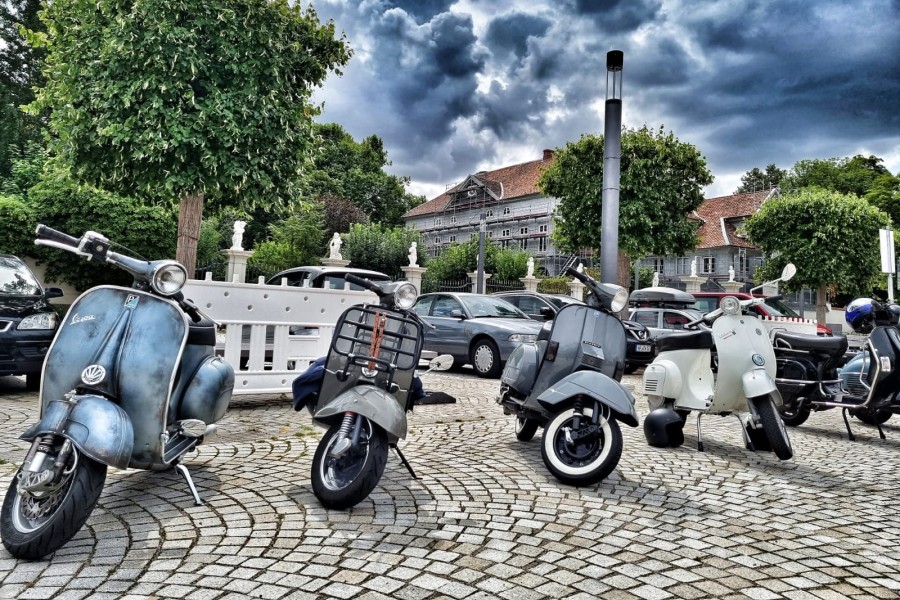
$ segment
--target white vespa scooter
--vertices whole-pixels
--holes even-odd
[[[698,450],[703,451],[699,418],[704,414],[736,415],[741,421],[747,448],[753,450],[772,450],[780,460],[790,459],[793,454],[789,438],[778,412],[783,400],[775,384],[776,360],[768,332],[756,317],[741,313],[748,307],[767,300],[761,296],[741,301],[734,297],[724,297],[718,308],[688,326],[702,323],[711,324],[712,328],[671,335],[658,340],[658,357],[644,370],[643,383],[651,411],[644,421],[644,431],[648,444],[659,447],[678,447],[684,442],[683,427],[690,412],[696,410]],[[797,272],[793,264],[787,264],[780,278],[753,289],[791,279]],[[713,349],[717,352],[717,369],[714,374]],[[750,412],[743,420],[737,415]]]

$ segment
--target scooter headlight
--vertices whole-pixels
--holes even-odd
[[[187,273],[185,267],[179,263],[174,261],[167,261],[159,264],[154,270],[151,279],[151,288],[162,296],[172,296],[178,293],[183,287],[187,280]]]
[[[415,286],[410,283],[405,283],[400,285],[395,292],[395,301],[397,306],[402,309],[407,310],[413,306],[417,298],[417,292]]]
[[[731,315],[740,314],[741,308],[740,301],[736,298],[731,296],[727,296],[720,302],[720,307],[725,314]]]
[[[623,310],[627,304],[629,295],[627,291],[624,287],[617,286],[618,289],[613,296],[610,305],[612,312],[617,313]]]

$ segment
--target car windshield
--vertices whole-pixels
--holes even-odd
[[[766,300],[765,303],[770,316],[783,317],[799,317],[800,315],[795,311],[789,307],[780,300],[774,299],[776,300]]]
[[[527,315],[506,301],[494,298],[483,296],[475,296],[469,297],[461,296],[460,299],[473,318],[488,317],[518,318],[529,319]]]
[[[0,295],[27,296],[39,295],[42,292],[40,286],[31,273],[23,264],[16,260],[8,257],[0,257]]]
[[[562,308],[567,305],[572,304],[582,304],[577,299],[557,296],[548,296],[545,298],[558,308]]]

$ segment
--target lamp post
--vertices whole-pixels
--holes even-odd
[[[477,274],[476,292],[479,294],[484,294],[484,261],[486,230],[486,215],[483,210],[480,215],[479,235],[478,239]]]
[[[620,185],[622,88],[623,51],[614,50],[607,53],[607,87],[605,109],[604,148],[604,159],[602,185],[601,208],[601,282],[606,283],[617,283],[618,251],[619,196]]]

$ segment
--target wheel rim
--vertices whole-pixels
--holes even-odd
[[[515,422],[515,430],[517,434],[522,432],[521,431],[525,428],[527,422],[525,418],[518,417]]]
[[[324,453],[324,457],[319,466],[321,479],[326,488],[332,491],[340,491],[351,485],[362,472],[369,456],[371,432],[371,424],[368,419],[364,419],[364,423],[360,435],[360,441],[356,446],[352,446],[345,454],[339,457],[330,456],[331,451],[338,440],[338,435],[333,436],[329,441]]]
[[[75,470],[73,469],[64,476],[61,484],[55,491],[38,494],[27,492],[22,493],[17,485],[16,496],[13,503],[11,521],[17,531],[27,534],[40,529],[45,526],[70,492]],[[20,471],[17,477],[23,472]]]
[[[485,344],[482,344],[477,347],[474,354],[474,367],[480,372],[484,373],[490,371],[494,363],[494,354],[491,348]]]
[[[558,468],[572,475],[577,475],[595,468],[596,464],[604,462],[610,453],[611,444],[607,442],[611,439],[611,430],[606,419],[601,417],[597,438],[579,443],[570,444],[566,438],[566,432],[570,430],[572,422],[576,415],[574,409],[570,409],[566,417],[559,423],[550,439],[548,448],[559,463]],[[582,426],[590,423],[591,413],[587,409],[583,415],[579,415],[582,421]]]

